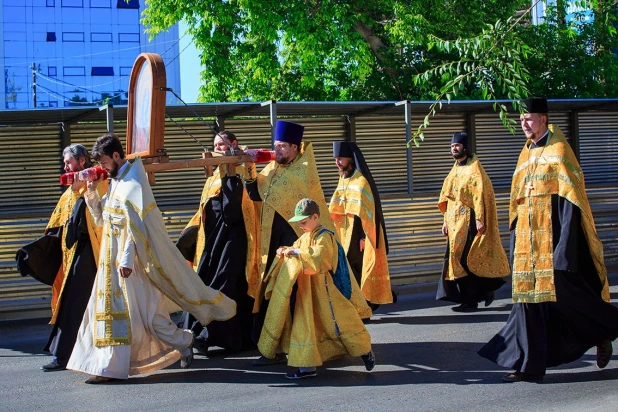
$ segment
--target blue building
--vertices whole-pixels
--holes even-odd
[[[140,15],[145,5],[143,0],[0,0],[0,68],[5,80],[0,83],[0,92],[6,98],[0,109],[16,109],[71,106],[100,105],[106,101],[118,104],[126,104],[130,72],[135,59],[140,52],[152,52],[160,54],[166,63],[167,85],[180,94],[179,38],[177,25],[150,41],[140,21]],[[172,94],[168,93],[168,103],[175,102]]]

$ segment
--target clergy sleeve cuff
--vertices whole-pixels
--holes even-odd
[[[118,263],[119,267],[123,267],[133,269],[135,253],[135,243],[130,239],[128,239],[125,244],[124,249]]]

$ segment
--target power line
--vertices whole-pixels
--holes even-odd
[[[45,59],[37,62],[38,64],[45,62],[61,60],[67,60],[87,57],[124,51],[139,49],[153,46],[166,44],[180,41],[178,39],[161,42],[155,43],[150,43],[146,45],[114,50],[87,54],[67,57],[63,57],[50,59]],[[20,62],[14,63],[7,67],[21,66],[26,65],[30,66],[31,62],[29,61]]]
[[[92,90],[92,88],[102,87],[107,85],[112,84],[130,77],[130,75],[120,77],[120,78],[104,83],[90,86],[90,88],[83,86],[76,85],[68,82],[64,80],[54,79],[47,76],[39,72],[38,71],[38,75],[46,80],[50,81],[50,82],[62,85],[66,85],[94,93],[101,94],[103,93]],[[164,55],[183,39],[187,35],[187,31],[182,36],[175,41],[173,45],[167,48],[162,54],[162,56]],[[178,56],[192,44],[192,42],[190,42],[176,57],[166,64],[166,67],[178,58]]]
[[[80,86],[67,82],[63,80],[55,79],[46,76],[39,72],[37,76],[53,83],[65,86],[69,86],[89,92],[95,93],[100,95],[102,93],[91,90],[84,87]]]
[[[39,84],[37,84],[37,88],[41,88],[47,94],[53,97],[55,97],[65,101],[77,104],[88,105],[92,105],[97,103],[101,103],[106,101],[115,99],[115,98],[120,96],[124,93],[124,91],[108,97],[107,98],[94,100],[90,102],[81,102],[70,99],[65,96],[46,87]]]

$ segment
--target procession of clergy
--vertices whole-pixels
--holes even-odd
[[[353,142],[333,142],[333,156],[341,177],[328,206],[321,187],[312,144],[302,140],[304,128],[298,124],[279,120],[274,131],[275,158],[258,173],[253,162],[237,166],[235,175],[220,167],[205,182],[199,208],[175,244],[169,238],[140,157],[128,162],[119,138],[111,133],[98,138],[90,154],[83,145],[69,145],[62,154],[67,173],[91,167],[91,157],[107,170],[111,178],[85,182],[76,180],[62,196],[47,226],[46,235],[62,239],[62,266],[53,280],[52,319],[53,329],[45,350],[53,355],[52,361],[41,368],[45,371],[73,370],[91,375],[85,383],[105,383],[159,370],[180,360],[180,368],[190,367],[195,352],[206,354],[211,347],[220,347],[230,353],[258,348],[261,356],[253,361],[254,367],[285,363],[292,367],[286,379],[314,378],[323,362],[347,355],[360,358],[368,372],[376,366],[370,336],[363,322],[379,306],[397,301],[389,280],[387,235],[378,189],[359,147]],[[442,232],[448,240],[436,298],[457,303],[453,311],[474,312],[481,301],[488,307],[507,276],[512,274],[513,308],[505,326],[478,354],[513,371],[502,378],[506,382],[542,380],[547,368],[574,361],[596,346],[598,368],[606,367],[612,355],[612,341],[618,337],[618,308],[611,305],[601,242],[597,235],[578,161],[558,126],[550,124],[546,99],[528,99],[520,121],[526,140],[513,176],[509,214],[511,265],[500,242],[494,190],[477,156],[468,150],[467,133],[455,132],[450,145],[455,163],[444,183],[437,205],[444,216]],[[223,152],[241,147],[233,132],[221,131],[214,137],[215,150]],[[169,316],[182,310],[184,314],[178,326]]]

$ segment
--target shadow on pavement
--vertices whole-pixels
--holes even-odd
[[[235,383],[268,385],[272,387],[323,387],[336,386],[341,387],[390,386],[414,384],[445,384],[470,385],[503,384],[500,379],[502,375],[510,372],[478,356],[476,352],[483,344],[466,342],[430,342],[428,343],[385,343],[372,345],[377,361],[375,369],[371,372],[365,371],[360,359],[347,357],[328,362],[318,369],[318,377],[294,381],[285,379],[284,373],[294,369],[285,365],[258,368],[251,365],[252,358],[258,356],[257,351],[247,352],[235,356],[203,358],[197,356],[193,365],[194,369],[187,370],[171,369],[148,376],[132,377],[125,383],[131,385],[179,383],[183,382],[206,383]],[[589,368],[590,362],[594,362],[594,355],[585,355],[582,359],[567,365],[551,369],[543,383],[550,384],[596,380],[618,379],[618,369],[611,369],[595,371],[585,371],[572,373],[572,369]],[[561,369],[569,369],[569,373],[560,373]]]

